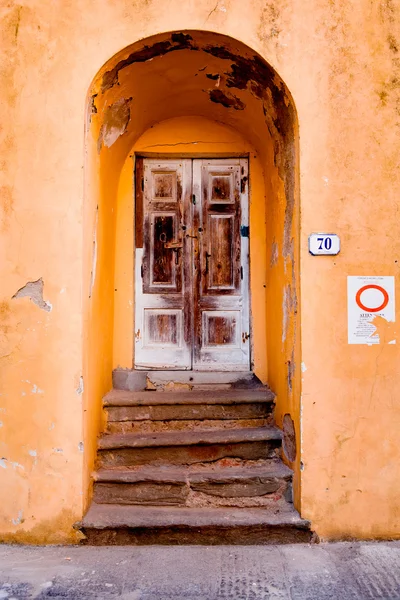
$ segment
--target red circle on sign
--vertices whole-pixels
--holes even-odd
[[[363,310],[367,312],[377,312],[384,309],[387,305],[389,301],[389,296],[386,290],[380,286],[372,284],[369,284],[359,289],[356,295],[356,302],[359,307]],[[379,306],[375,308],[370,308],[364,305],[361,301],[361,294],[368,289],[375,289],[379,291],[383,294],[384,298],[383,303]]]

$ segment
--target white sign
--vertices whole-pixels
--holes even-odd
[[[337,255],[340,250],[340,238],[335,234],[314,233],[309,235],[309,252],[313,255]]]
[[[348,344],[366,344],[371,345],[380,343],[379,335],[375,334],[377,330],[373,323],[375,317],[381,317],[390,322],[395,322],[395,285],[393,276],[348,276],[347,280],[348,302]],[[393,339],[388,343],[396,343]]]

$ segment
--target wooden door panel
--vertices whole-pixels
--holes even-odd
[[[202,202],[201,214],[203,229],[202,236],[202,243],[207,251],[201,253],[201,268],[204,275],[201,288],[203,296],[210,295],[227,295],[240,293],[241,257],[240,227],[241,213],[240,180],[240,168],[231,163],[219,164],[213,164],[203,165],[201,170]]]
[[[235,204],[235,190],[234,173],[216,169],[215,170],[206,172],[207,182],[206,180],[207,192],[207,200],[212,203],[223,204]]]
[[[164,347],[180,348],[182,345],[182,332],[183,310],[159,309],[144,308],[144,343],[147,348],[152,346],[159,347],[160,345]]]
[[[177,188],[177,175],[176,171],[162,169],[160,170],[153,170],[150,175],[151,179],[150,183],[152,200],[156,200],[162,202],[166,202],[170,201],[176,203],[178,199]]]
[[[199,232],[198,255],[199,268],[194,267],[194,368],[200,370],[228,370],[233,369],[250,370],[248,286],[248,238],[241,237],[241,226],[248,228],[247,159],[194,160],[193,185],[196,201],[193,218],[194,228]]]
[[[145,218],[145,226],[147,230],[144,239],[144,258],[143,267],[144,293],[157,293],[174,291],[181,292],[182,278],[182,253],[180,248],[171,248],[170,246],[175,242],[183,245],[182,235],[181,235],[178,210],[174,212],[166,211],[157,211],[149,211]]]
[[[138,224],[136,224],[136,233],[137,245],[136,249],[135,304],[135,368],[180,369],[191,369],[192,338],[191,283],[191,246],[184,234],[184,229],[190,222],[191,172],[191,161],[143,159],[143,165],[137,164],[137,172],[142,173],[142,181],[136,177],[137,194],[136,199],[136,213],[142,222],[142,231],[138,231]]]
[[[240,348],[240,311],[217,311],[203,310],[202,315],[203,321],[202,325],[203,331],[203,349],[211,349],[218,348],[222,345],[234,348]]]
[[[211,214],[207,214],[207,226],[205,229],[207,249],[206,262],[206,276],[204,277],[203,294],[212,293],[218,294],[222,291],[233,290],[238,286],[238,278],[237,276],[240,272],[240,255],[234,253],[234,243],[236,230],[235,223],[235,215],[231,215]]]

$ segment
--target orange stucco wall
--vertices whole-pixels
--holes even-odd
[[[101,396],[110,387],[112,366],[126,364],[128,340],[114,308],[122,302],[119,290],[124,290],[126,314],[133,296],[133,284],[124,278],[121,240],[129,245],[131,234],[121,221],[122,210],[132,215],[130,154],[152,137],[151,126],[169,119],[196,116],[222,122],[258,154],[265,193],[266,233],[255,237],[271,251],[261,258],[265,274],[265,327],[268,380],[278,396],[278,423],[286,411],[293,416],[297,432],[297,505],[322,538],[399,538],[398,484],[400,459],[397,439],[400,410],[399,345],[387,344],[357,346],[347,345],[346,275],[395,275],[398,295],[399,242],[396,201],[400,191],[398,166],[400,8],[396,2],[328,2],[324,0],[248,3],[244,16],[240,0],[186,3],[171,0],[164,11],[157,0],[134,5],[130,2],[71,0],[56,5],[47,0],[25,2],[10,2],[0,8],[4,58],[0,75],[2,100],[0,224],[1,228],[0,369],[0,539],[43,543],[76,541],[72,524],[80,518],[90,495],[90,470],[95,456],[95,438],[101,426]],[[244,118],[245,111],[206,104],[189,82],[183,94],[183,72],[205,67],[204,57],[186,59],[184,50],[141,65],[104,96],[90,97],[117,54],[144,37],[181,30],[205,30],[227,35],[257,52],[284,81],[296,107],[298,159],[291,166],[302,218],[292,221],[293,254],[284,256],[283,234],[287,196],[263,122]],[[99,153],[97,144],[107,107],[120,98],[130,99],[130,125],[113,140],[111,130]],[[307,249],[308,233],[326,230],[340,234],[343,248],[337,257],[311,257]],[[249,89],[234,92],[252,114],[259,114]],[[158,107],[157,92],[170,88],[170,101]],[[188,98],[193,112],[182,111]],[[293,385],[288,389],[288,360]]]

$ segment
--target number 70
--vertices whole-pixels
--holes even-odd
[[[332,239],[328,237],[322,238],[324,237],[318,237],[317,240],[319,243],[318,249],[321,250],[330,250],[332,247]]]

